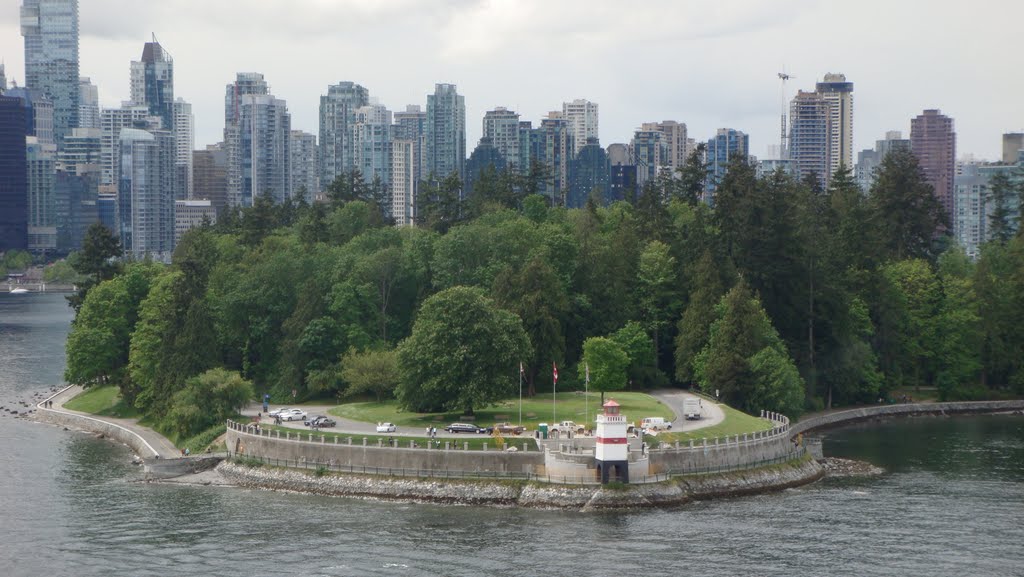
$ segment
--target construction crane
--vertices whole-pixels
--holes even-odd
[[[780,97],[781,120],[780,125],[780,159],[788,159],[789,150],[788,145],[787,118],[785,96],[785,90],[786,82],[793,77],[785,72],[780,72],[776,75],[781,80]]]

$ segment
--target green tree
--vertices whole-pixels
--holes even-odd
[[[702,390],[709,394],[718,394],[730,404],[755,415],[759,410],[779,411],[793,417],[799,415],[803,408],[803,383],[779,336],[757,298],[742,280],[723,297],[718,309],[718,317],[712,324],[708,343],[695,362],[695,371]]]
[[[252,383],[242,378],[238,373],[220,368],[214,368],[187,380],[183,389],[174,393],[169,410],[163,420],[164,425],[175,432],[182,438],[192,436],[236,416],[255,395]]]
[[[435,294],[424,302],[410,336],[399,344],[398,352],[402,379],[397,391],[399,402],[405,408],[419,412],[443,410],[461,410],[472,416],[473,410],[513,394],[516,382],[515,371],[519,360],[529,356],[531,347],[518,316],[497,307],[479,288],[454,287]]]
[[[605,337],[590,337],[583,344],[583,357],[578,369],[581,380],[585,377],[585,373],[588,367],[590,372],[590,387],[601,392],[601,404],[604,405],[604,393],[624,389],[627,382],[627,372],[630,362],[629,357],[619,344],[613,340]]]
[[[655,359],[660,359],[661,343],[672,320],[678,315],[680,300],[677,288],[679,284],[676,271],[676,259],[671,256],[669,246],[662,242],[656,240],[650,242],[640,255],[637,279],[637,288],[644,327],[651,336],[654,344]]]
[[[51,264],[46,267],[43,274],[43,280],[48,283],[71,284],[76,284],[81,282],[86,279],[76,271],[74,269],[68,259],[62,259]]]
[[[697,356],[705,347],[709,338],[711,325],[717,317],[716,308],[726,290],[720,274],[710,250],[706,250],[695,266],[692,275],[695,288],[678,324],[675,355],[676,379],[684,383],[689,383],[695,380],[693,364]]]
[[[562,282],[541,254],[536,254],[520,272],[508,266],[495,278],[492,291],[496,301],[504,308],[518,315],[533,346],[531,357],[525,359],[525,370],[529,396],[535,395],[538,375],[548,375],[548,371],[540,371],[553,362],[563,364],[565,352],[565,339],[563,331],[563,324],[569,309],[569,302]]]
[[[690,205],[696,205],[705,192],[709,173],[709,165],[705,161],[706,143],[700,142],[687,157],[685,164],[677,169],[679,176],[677,186],[673,189],[675,197]]]
[[[433,174],[421,184],[421,189],[417,196],[417,206],[418,224],[440,233],[444,233],[463,220],[463,214],[461,198],[462,183],[455,171],[441,179]]]
[[[937,233],[948,226],[949,221],[937,199],[915,155],[909,150],[898,149],[889,152],[883,159],[869,194],[869,202],[872,234],[877,241],[884,259],[926,258],[933,259],[937,256],[934,240]]]
[[[111,279],[120,269],[120,264],[117,259],[124,254],[119,241],[105,225],[98,222],[88,228],[83,239],[82,249],[74,254],[74,258],[71,263],[75,271],[88,279],[80,284],[76,293],[67,297],[70,305],[78,312],[90,289],[105,280]]]
[[[629,365],[627,371],[629,383],[645,388],[653,388],[667,386],[667,380],[665,376],[657,367],[654,343],[641,324],[632,320],[610,336],[611,340],[615,341],[629,357]]]
[[[401,377],[397,350],[370,350],[359,352],[353,349],[346,353],[341,360],[342,369],[340,375],[342,380],[349,384],[344,394],[351,396],[370,394],[379,402],[393,395]]]
[[[988,238],[992,241],[1004,244],[1014,236],[1014,224],[1012,220],[1011,199],[1015,200],[1024,188],[1024,184],[1014,181],[1008,173],[1001,170],[994,173],[989,181],[986,193],[986,204],[993,208],[988,216],[989,220]]]

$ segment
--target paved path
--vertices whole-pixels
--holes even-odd
[[[45,400],[36,405],[39,412],[51,411],[61,413],[78,415],[101,421],[118,425],[130,431],[143,439],[161,458],[168,459],[177,458],[181,456],[180,452],[166,437],[147,427],[138,424],[137,419],[128,419],[99,416],[68,409],[63,406],[65,402],[69,401],[83,390],[81,386],[70,386],[46,399],[53,402],[53,408],[44,407]],[[153,455],[145,455],[146,458]]]
[[[651,395],[668,406],[676,415],[676,419],[672,421],[672,432],[690,431],[708,427],[719,424],[724,420],[725,416],[719,404],[708,399],[679,389],[661,389],[652,391]],[[683,418],[684,410],[684,401],[688,398],[698,399],[701,401],[703,417],[699,420],[688,421]]]

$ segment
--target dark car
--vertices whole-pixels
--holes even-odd
[[[493,431],[493,428],[482,428],[473,424],[463,423],[453,423],[446,427],[445,430],[451,433],[489,433]]]
[[[306,426],[318,428],[331,427],[336,427],[336,421],[324,415],[320,415],[312,417],[304,422]]]

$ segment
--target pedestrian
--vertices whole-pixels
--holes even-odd
[[[430,434],[431,438],[436,438],[436,427],[431,427]]]
[[[190,454],[190,450],[187,446],[184,451],[185,456],[189,456]]]
[[[428,436],[430,436],[431,428],[430,426],[427,426],[425,430],[425,434]]]

